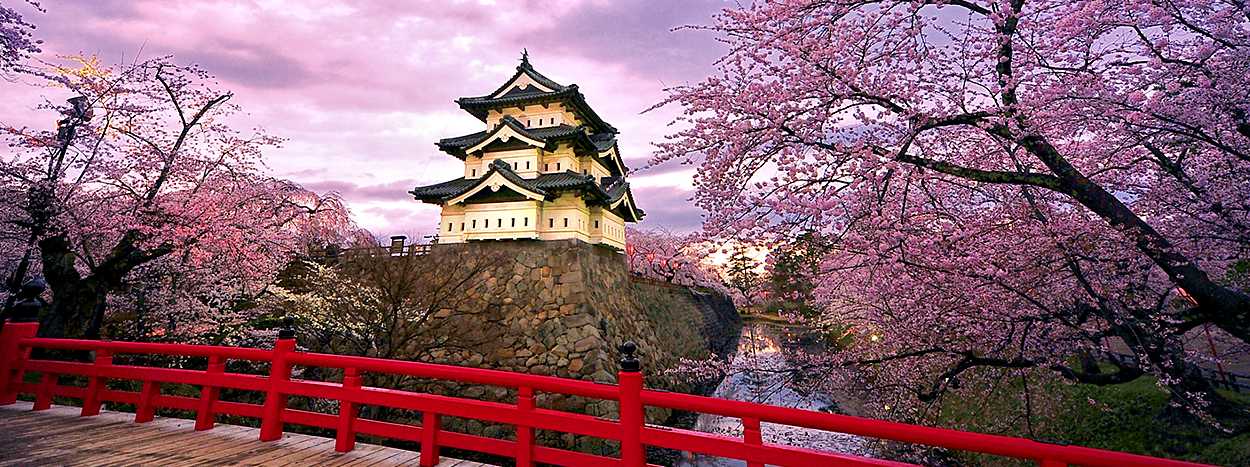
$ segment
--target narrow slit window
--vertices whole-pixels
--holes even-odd
[[[549,171],[549,164],[545,163],[544,166],[544,171]]]
[[[497,226],[498,228],[502,228],[502,219],[500,218],[498,219],[497,220]]]
[[[561,170],[561,163],[558,162],[556,165],[556,170],[559,171]]]
[[[450,223],[448,225],[448,232],[454,231],[453,225],[454,224]]]
[[[515,218],[511,218],[511,227],[515,227]]]
[[[553,228],[554,226],[554,218],[550,218],[549,221],[549,228]]]
[[[471,176],[476,176],[476,169],[471,169]]]
[[[567,218],[563,218],[563,225],[564,227],[568,227],[569,223],[568,222],[568,218],[566,217]]]
[[[599,222],[597,219],[594,223],[594,227],[595,229],[599,229],[600,227]]]
[[[530,161],[526,161],[526,170],[529,170],[531,165],[531,163]]]
[[[477,223],[475,218],[473,221],[472,219],[472,228],[476,229],[476,225]]]
[[[459,230],[464,231],[465,229],[465,224],[463,221],[461,224],[461,229]]]
[[[528,217],[525,217],[523,220],[523,226],[528,226]]]

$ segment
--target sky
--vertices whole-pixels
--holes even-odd
[[[0,0],[36,26],[34,37],[43,41],[41,60],[71,54],[96,55],[106,63],[124,63],[170,55],[179,64],[196,63],[217,77],[219,89],[233,91],[232,101],[245,111],[230,123],[238,130],[259,127],[288,141],[264,153],[270,175],[291,180],[318,193],[337,191],[348,203],[358,224],[378,236],[407,235],[412,239],[435,233],[440,208],[413,200],[408,189],[461,177],[462,162],[436,149],[436,140],[484,130],[484,124],[457,107],[454,99],[489,94],[513,74],[524,49],[537,71],[563,85],[577,84],[594,110],[619,130],[619,146],[628,168],[641,169],[652,155],[653,143],[676,131],[670,124],[681,109],[670,106],[644,113],[667,96],[664,88],[701,81],[715,71],[713,63],[727,51],[711,32],[678,27],[711,24],[714,13],[737,4],[723,0],[547,0],[541,1],[297,0],[142,1],[138,0],[42,0],[43,13],[18,0]],[[702,212],[691,203],[693,168],[673,163],[635,172],[629,178],[637,203],[648,215],[634,228],[689,232],[699,229]],[[57,114],[32,110],[43,98],[64,100],[52,90],[37,88],[20,75],[0,82],[0,123],[20,127],[54,127]]]

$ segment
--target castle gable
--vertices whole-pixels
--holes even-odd
[[[500,160],[496,160],[490,167],[490,171],[475,184],[470,186],[461,193],[445,199],[446,205],[452,205],[460,203],[487,189],[493,192],[498,192],[502,189],[506,189],[532,200],[541,201],[547,198],[549,194],[545,191],[534,187],[532,183],[521,178],[513,172],[510,165]]]

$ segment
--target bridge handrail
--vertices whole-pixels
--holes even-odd
[[[344,369],[353,368],[363,371],[430,378],[503,387],[529,387],[535,390],[608,400],[619,400],[619,395],[614,386],[585,381],[486,369],[462,367],[419,362],[392,360],[364,357],[314,353],[294,352],[287,356],[287,362],[299,365]]]
[[[107,351],[114,353],[167,355],[172,356],[197,357],[201,358],[222,357],[232,360],[243,360],[259,362],[272,362],[273,350],[268,350],[236,347],[162,343],[151,343],[116,341],[105,341],[70,339],[32,338],[22,338],[18,340],[20,347],[68,350]]]
[[[1127,465],[1156,466],[1191,466],[1199,464],[1068,445],[1042,440],[1036,440],[970,432],[819,412],[740,401],[717,399],[678,393],[644,390],[640,399],[644,405],[697,412],[735,418],[755,419],[759,421],[917,444],[1024,459],[1045,459],[1089,467],[1111,467]]]
[[[294,338],[278,338],[273,350],[213,346],[34,338],[38,323],[6,323],[0,335],[0,405],[13,404],[19,392],[35,394],[34,410],[48,409],[53,395],[83,399],[82,415],[98,414],[102,400],[136,404],[136,422],[151,421],[157,406],[197,412],[196,431],[213,428],[216,413],[261,418],[261,441],[279,439],[285,422],[337,430],[336,451],[352,450],[357,433],[421,442],[421,466],[437,465],[440,445],[517,458],[517,465],[531,466],[538,462],[567,466],[598,465],[640,467],[646,464],[644,444],[743,460],[750,466],[783,465],[802,467],[825,465],[905,466],[909,464],[763,442],[760,423],[773,423],[1032,460],[1042,467],[1085,466],[1195,467],[1199,464],[1016,438],[975,433],[644,389],[640,372],[623,367],[616,385],[484,369],[363,357],[296,352]],[[361,386],[363,371],[516,388],[517,404],[513,404]],[[740,438],[644,424],[646,406],[706,413],[742,419],[745,434]],[[620,409],[618,421],[535,407],[535,391],[617,401]],[[540,429],[621,441],[620,459],[535,445],[534,433]],[[206,370],[189,370],[112,364],[116,353],[149,354],[209,358]],[[443,414],[516,426],[515,441],[440,430]],[[357,418],[360,403],[422,411],[423,425],[417,426]],[[30,359],[31,348],[96,351],[93,363]],[[336,400],[341,404],[337,415],[290,409],[285,400],[292,395]],[[342,383],[291,379],[291,365],[343,369]],[[222,387],[266,392],[264,406],[217,400]],[[227,359],[271,363],[268,377],[224,372]],[[160,394],[162,381],[202,386],[200,398]],[[142,393],[107,389],[104,383],[111,378],[143,381]],[[88,376],[87,388],[59,385],[59,374]],[[40,383],[23,382],[24,371],[41,371]]]

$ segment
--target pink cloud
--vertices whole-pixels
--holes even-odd
[[[701,79],[724,46],[698,31],[668,32],[673,26],[710,21],[710,16],[727,5],[723,0],[612,2],[461,2],[384,0],[332,1],[231,0],[166,2],[162,1],[78,0],[46,3],[47,13],[30,12],[26,18],[38,26],[34,35],[44,41],[42,58],[52,60],[56,54],[93,53],[108,61],[128,61],[172,54],[179,63],[196,62],[217,77],[220,89],[231,90],[244,112],[233,124],[243,130],[257,126],[288,139],[283,148],[266,152],[273,173],[310,187],[339,190],[378,234],[416,228],[433,230],[438,217],[414,202],[411,211],[398,204],[415,183],[433,183],[458,176],[460,162],[437,151],[437,139],[480,130],[480,122],[456,108],[455,98],[489,93],[511,74],[524,47],[538,70],[564,84],[578,83],[597,112],[620,129],[621,150],[630,166],[639,167],[651,156],[650,142],[663,138],[673,111],[638,114],[664,97],[663,87]],[[0,82],[7,101],[19,104],[0,110],[0,122],[17,126],[50,126],[55,116],[29,112],[41,95],[64,100],[56,91],[32,89],[21,82]],[[646,194],[651,188],[638,189],[640,203],[666,203],[665,207],[640,205],[671,227],[696,225],[684,219],[698,219],[699,210],[667,193]]]

